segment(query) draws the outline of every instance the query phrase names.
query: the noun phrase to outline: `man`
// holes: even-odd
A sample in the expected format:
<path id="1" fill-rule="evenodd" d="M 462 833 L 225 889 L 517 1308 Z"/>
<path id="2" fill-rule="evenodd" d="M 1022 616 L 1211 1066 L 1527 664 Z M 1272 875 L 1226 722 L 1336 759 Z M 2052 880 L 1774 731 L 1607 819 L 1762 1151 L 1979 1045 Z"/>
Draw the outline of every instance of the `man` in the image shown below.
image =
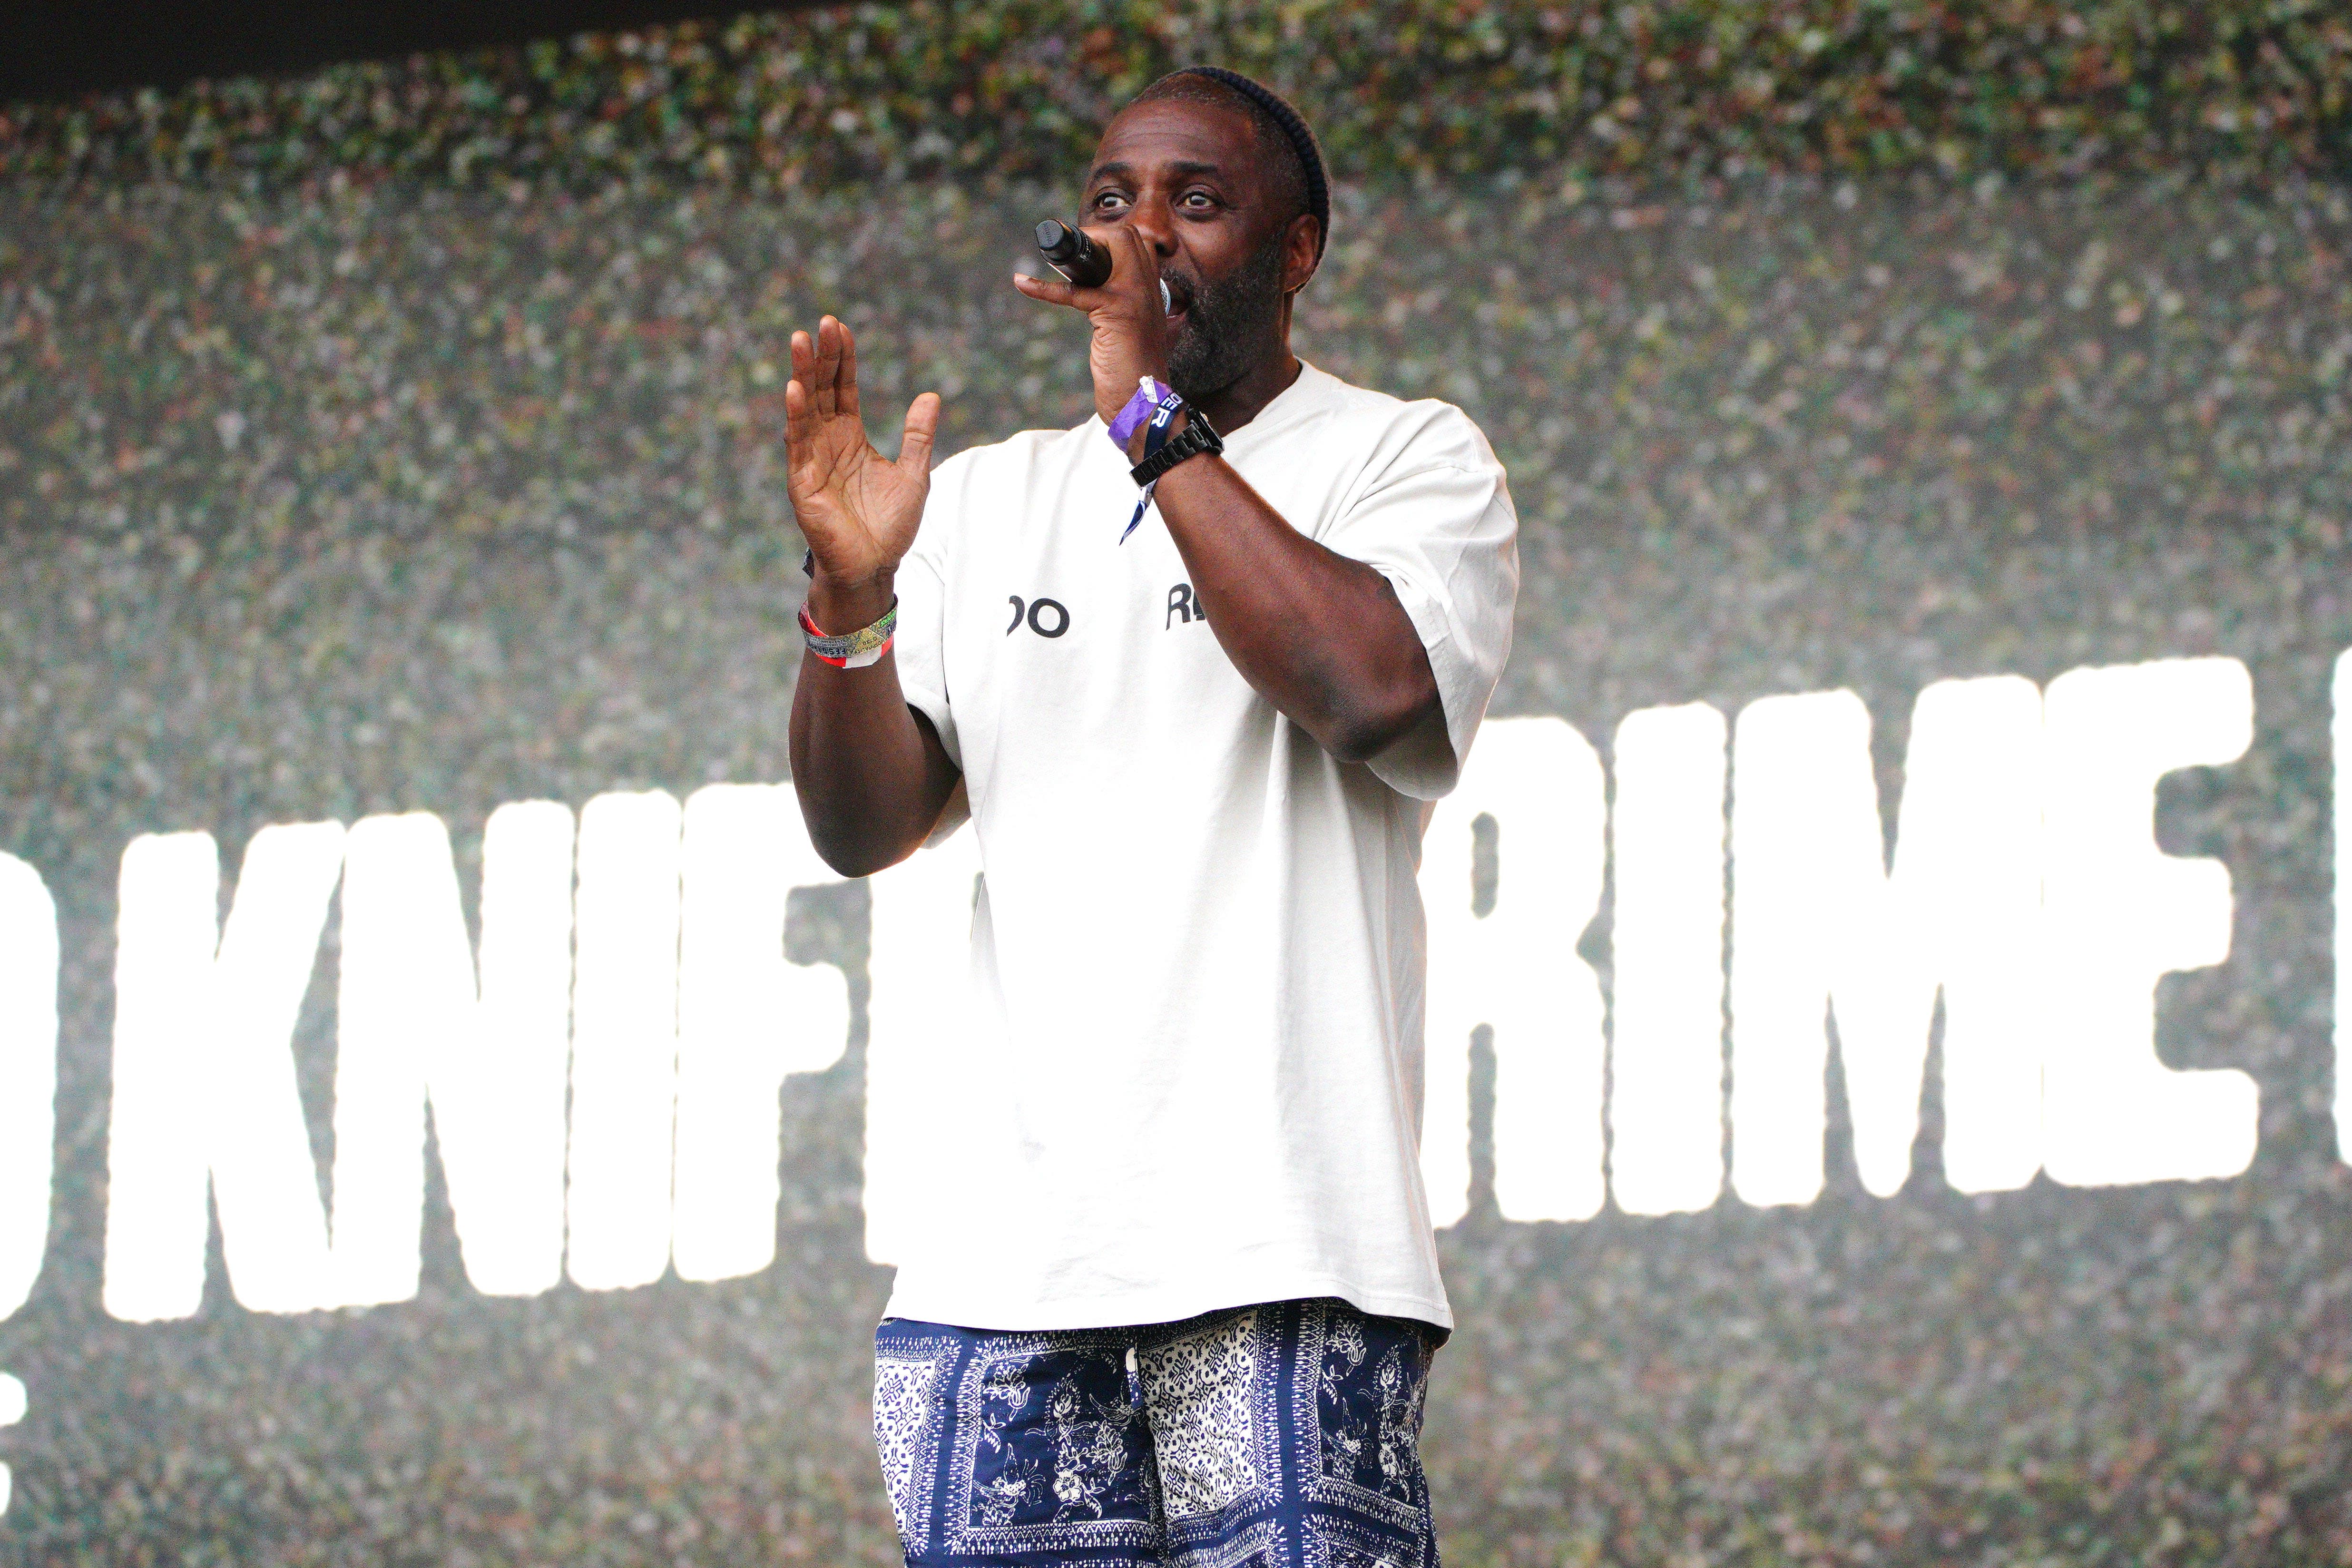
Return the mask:
<path id="1" fill-rule="evenodd" d="M 958 1190 L 937 1193 L 934 1233 L 903 1264 L 877 1344 L 876 1435 L 908 1564 L 1434 1564 L 1438 1557 L 1417 1446 L 1428 1361 L 1452 1325 L 1418 1173 L 1424 930 L 1414 875 L 1430 802 L 1452 787 L 1507 652 L 1517 582 L 1516 521 L 1499 464 L 1460 410 L 1356 389 L 1298 362 L 1287 346 L 1292 302 L 1323 254 L 1329 205 L 1320 152 L 1290 107 L 1246 78 L 1200 67 L 1157 82 L 1108 127 L 1088 177 L 1082 222 L 1116 264 L 1101 288 L 1018 277 L 1030 299 L 1086 313 L 1097 417 L 1068 432 L 1031 432 L 928 469 L 940 403 L 917 397 L 895 463 L 868 445 L 859 418 L 854 342 L 834 318 L 794 338 L 787 407 L 791 495 L 812 552 L 804 660 L 792 717 L 793 773 L 814 844 L 846 876 L 882 869 L 970 816 L 984 870 L 973 906 L 969 1037 L 957 1043 Z"/>

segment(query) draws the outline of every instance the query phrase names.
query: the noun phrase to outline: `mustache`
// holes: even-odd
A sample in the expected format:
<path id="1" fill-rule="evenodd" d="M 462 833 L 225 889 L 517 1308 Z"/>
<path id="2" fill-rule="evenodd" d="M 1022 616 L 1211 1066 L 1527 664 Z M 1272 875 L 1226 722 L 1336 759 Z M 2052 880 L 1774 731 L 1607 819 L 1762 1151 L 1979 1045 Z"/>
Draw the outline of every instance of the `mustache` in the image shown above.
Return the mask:
<path id="1" fill-rule="evenodd" d="M 1213 281 L 1204 280 L 1194 271 L 1173 261 L 1162 268 L 1160 276 L 1171 300 L 1170 313 L 1186 311 L 1189 326 L 1253 313 L 1267 300 L 1281 299 L 1282 237 L 1276 236 Z"/>
<path id="2" fill-rule="evenodd" d="M 1246 370 L 1254 348 L 1274 331 L 1281 310 L 1281 248 L 1277 238 L 1213 281 L 1203 280 L 1189 268 L 1170 268 L 1161 273 L 1170 292 L 1171 310 L 1181 309 L 1185 314 L 1171 345 L 1169 381 L 1189 399 L 1195 401 L 1233 382 Z"/>

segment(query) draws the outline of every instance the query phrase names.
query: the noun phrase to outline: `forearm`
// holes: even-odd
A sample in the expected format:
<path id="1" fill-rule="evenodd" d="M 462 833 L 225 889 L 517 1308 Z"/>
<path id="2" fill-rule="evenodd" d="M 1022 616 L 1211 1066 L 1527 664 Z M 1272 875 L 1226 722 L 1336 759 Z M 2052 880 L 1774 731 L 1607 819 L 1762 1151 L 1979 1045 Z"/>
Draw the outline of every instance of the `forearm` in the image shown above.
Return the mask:
<path id="1" fill-rule="evenodd" d="M 957 772 L 936 734 L 904 700 L 893 656 L 887 652 L 876 665 L 846 670 L 805 655 L 794 692 L 790 729 L 791 770 L 813 843 L 825 862 L 845 876 L 864 876 L 896 863 L 917 849 L 933 828 L 957 782 Z M 822 586 L 812 592 L 811 613 L 821 626 L 866 625 L 881 612 L 865 601 L 872 595 L 826 594 Z M 889 605 L 887 583 L 878 595 L 881 609 Z"/>
<path id="2" fill-rule="evenodd" d="M 1370 566 L 1339 554 L 1296 531 L 1221 457 L 1202 456 L 1180 463 L 1160 480 L 1158 506 L 1187 566 L 1194 595 L 1225 652 L 1251 685 L 1337 758 L 1354 763 L 1378 754 L 1440 710 L 1439 692 L 1420 637 L 1386 577 Z"/>

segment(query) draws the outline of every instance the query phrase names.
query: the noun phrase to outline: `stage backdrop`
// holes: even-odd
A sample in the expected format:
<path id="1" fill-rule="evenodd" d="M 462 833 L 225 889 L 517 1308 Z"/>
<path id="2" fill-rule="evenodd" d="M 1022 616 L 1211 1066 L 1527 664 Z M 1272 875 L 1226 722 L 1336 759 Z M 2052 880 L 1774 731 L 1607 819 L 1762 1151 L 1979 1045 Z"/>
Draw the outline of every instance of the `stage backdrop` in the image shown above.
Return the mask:
<path id="1" fill-rule="evenodd" d="M 19 118 L 0 216 L 0 1561 L 36 1563 L 887 1563 L 897 1550 L 867 1431 L 870 1331 L 911 1227 L 1006 1225 L 985 1173 L 928 1167 L 929 1058 L 955 1041 L 951 988 L 974 867 L 969 833 L 866 884 L 838 881 L 808 851 L 784 779 L 800 549 L 780 479 L 786 336 L 831 310 L 857 327 L 872 410 L 941 391 L 947 450 L 1085 415 L 1082 327 L 1010 292 L 1030 224 L 1075 199 L 1007 152 L 989 173 L 739 179 L 707 124 L 656 178 L 567 121 L 555 163 L 485 130 L 424 174 L 381 150 L 450 136 L 434 104 L 543 129 L 568 110 L 423 89 L 474 68 L 434 62 L 294 87 Z M 1468 409 L 1507 463 L 1524 523 L 1518 642 L 1461 793 L 1438 810 L 1423 868 L 1433 942 L 1426 1166 L 1460 1330 L 1437 1363 L 1425 1445 L 1450 1562 L 1463 1564 L 2352 1562 L 2352 1183 L 2336 1119 L 2333 741 L 2352 520 L 2352 209 L 2327 177 L 2193 165 L 2014 178 L 1976 142 L 1870 169 L 1687 166 L 1619 178 L 1590 109 L 1548 157 L 1416 179 L 1409 155 L 1343 167 L 1330 255 L 1300 304 L 1299 351 L 1351 381 Z M 594 69 L 665 91 L 659 42 L 577 46 Z"/>

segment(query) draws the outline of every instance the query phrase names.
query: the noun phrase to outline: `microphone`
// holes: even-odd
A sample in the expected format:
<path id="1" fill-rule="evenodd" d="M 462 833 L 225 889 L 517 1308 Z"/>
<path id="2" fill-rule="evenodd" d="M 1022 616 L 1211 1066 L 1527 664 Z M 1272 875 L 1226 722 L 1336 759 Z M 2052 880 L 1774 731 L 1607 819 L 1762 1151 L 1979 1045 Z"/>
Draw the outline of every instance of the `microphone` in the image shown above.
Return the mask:
<path id="1" fill-rule="evenodd" d="M 1108 281 L 1113 270 L 1113 260 L 1108 250 L 1074 226 L 1048 218 L 1035 225 L 1035 240 L 1045 261 L 1074 286 L 1097 289 Z"/>
<path id="2" fill-rule="evenodd" d="M 1045 262 L 1066 280 L 1080 288 L 1098 288 L 1108 281 L 1113 270 L 1113 260 L 1108 250 L 1074 226 L 1048 218 L 1035 225 L 1035 240 Z M 1172 307 L 1171 293 L 1164 277 L 1160 283 L 1164 312 Z"/>

